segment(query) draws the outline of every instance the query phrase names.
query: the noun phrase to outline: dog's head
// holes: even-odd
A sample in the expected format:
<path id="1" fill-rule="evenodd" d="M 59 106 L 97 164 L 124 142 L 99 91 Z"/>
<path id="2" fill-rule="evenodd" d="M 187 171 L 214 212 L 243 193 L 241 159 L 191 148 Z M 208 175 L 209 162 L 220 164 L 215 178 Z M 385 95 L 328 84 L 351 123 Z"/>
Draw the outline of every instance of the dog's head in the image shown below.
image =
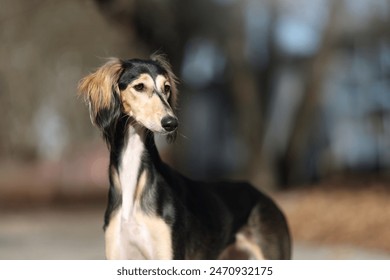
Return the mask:
<path id="1" fill-rule="evenodd" d="M 172 138 L 178 126 L 178 121 L 174 113 L 177 96 L 176 79 L 167 60 L 162 55 L 155 55 L 149 60 L 133 59 L 127 60 L 111 59 L 93 73 L 82 79 L 79 84 L 79 94 L 83 95 L 89 107 L 91 120 L 93 124 L 100 128 L 104 134 L 115 125 L 119 118 L 125 116 L 130 118 L 140 125 L 154 132 L 168 134 Z"/>

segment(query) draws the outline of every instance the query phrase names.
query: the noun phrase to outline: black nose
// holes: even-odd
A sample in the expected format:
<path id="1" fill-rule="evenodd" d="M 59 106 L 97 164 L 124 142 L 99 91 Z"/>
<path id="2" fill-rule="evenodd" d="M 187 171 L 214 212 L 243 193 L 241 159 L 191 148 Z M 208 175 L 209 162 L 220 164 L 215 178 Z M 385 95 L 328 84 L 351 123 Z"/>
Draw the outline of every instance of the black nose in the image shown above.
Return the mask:
<path id="1" fill-rule="evenodd" d="M 178 128 L 178 121 L 176 117 L 170 116 L 166 116 L 161 120 L 161 124 L 164 129 L 168 132 L 171 132 Z"/>

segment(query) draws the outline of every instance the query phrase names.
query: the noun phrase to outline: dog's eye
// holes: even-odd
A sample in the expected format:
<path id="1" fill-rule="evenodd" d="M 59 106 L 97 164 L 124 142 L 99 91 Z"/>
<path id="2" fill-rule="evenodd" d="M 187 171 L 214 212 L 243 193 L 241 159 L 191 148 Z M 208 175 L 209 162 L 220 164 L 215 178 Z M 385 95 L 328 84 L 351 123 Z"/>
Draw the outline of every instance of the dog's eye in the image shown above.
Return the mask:
<path id="1" fill-rule="evenodd" d="M 134 89 L 138 91 L 142 91 L 144 88 L 144 84 L 142 83 L 138 83 L 140 84 L 136 84 L 134 87 Z"/>
<path id="2" fill-rule="evenodd" d="M 171 86 L 167 84 L 164 86 L 164 91 L 166 94 L 170 92 L 171 88 Z"/>

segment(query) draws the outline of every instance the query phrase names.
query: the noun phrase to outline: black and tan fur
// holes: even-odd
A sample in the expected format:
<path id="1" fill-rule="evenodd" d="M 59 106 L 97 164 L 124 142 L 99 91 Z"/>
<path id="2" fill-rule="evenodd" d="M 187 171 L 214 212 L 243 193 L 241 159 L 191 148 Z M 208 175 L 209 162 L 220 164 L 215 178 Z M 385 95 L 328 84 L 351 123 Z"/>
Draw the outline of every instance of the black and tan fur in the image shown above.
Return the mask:
<path id="1" fill-rule="evenodd" d="M 161 56 L 155 56 L 148 60 L 133 59 L 129 60 L 111 59 L 94 73 L 89 75 L 80 81 L 79 90 L 89 105 L 91 120 L 101 130 L 109 148 L 110 153 L 108 206 L 105 215 L 106 257 L 112 259 L 289 259 L 291 255 L 290 237 L 286 221 L 282 213 L 271 199 L 246 182 L 219 182 L 209 183 L 191 180 L 168 166 L 161 160 L 154 141 L 153 133 L 163 133 L 170 139 L 174 138 L 178 124 L 174 111 L 177 97 L 176 80 L 167 61 Z"/>

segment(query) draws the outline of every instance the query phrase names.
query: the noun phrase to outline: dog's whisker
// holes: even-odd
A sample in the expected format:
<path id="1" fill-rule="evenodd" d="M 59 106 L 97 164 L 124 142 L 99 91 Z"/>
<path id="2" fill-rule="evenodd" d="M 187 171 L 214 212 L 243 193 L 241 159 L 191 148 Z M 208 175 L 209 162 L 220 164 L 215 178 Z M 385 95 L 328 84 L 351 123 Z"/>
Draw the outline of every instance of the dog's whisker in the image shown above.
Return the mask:
<path id="1" fill-rule="evenodd" d="M 182 133 L 179 132 L 179 134 L 178 132 L 179 136 L 187 140 L 189 140 L 189 137 L 188 137 Z"/>

